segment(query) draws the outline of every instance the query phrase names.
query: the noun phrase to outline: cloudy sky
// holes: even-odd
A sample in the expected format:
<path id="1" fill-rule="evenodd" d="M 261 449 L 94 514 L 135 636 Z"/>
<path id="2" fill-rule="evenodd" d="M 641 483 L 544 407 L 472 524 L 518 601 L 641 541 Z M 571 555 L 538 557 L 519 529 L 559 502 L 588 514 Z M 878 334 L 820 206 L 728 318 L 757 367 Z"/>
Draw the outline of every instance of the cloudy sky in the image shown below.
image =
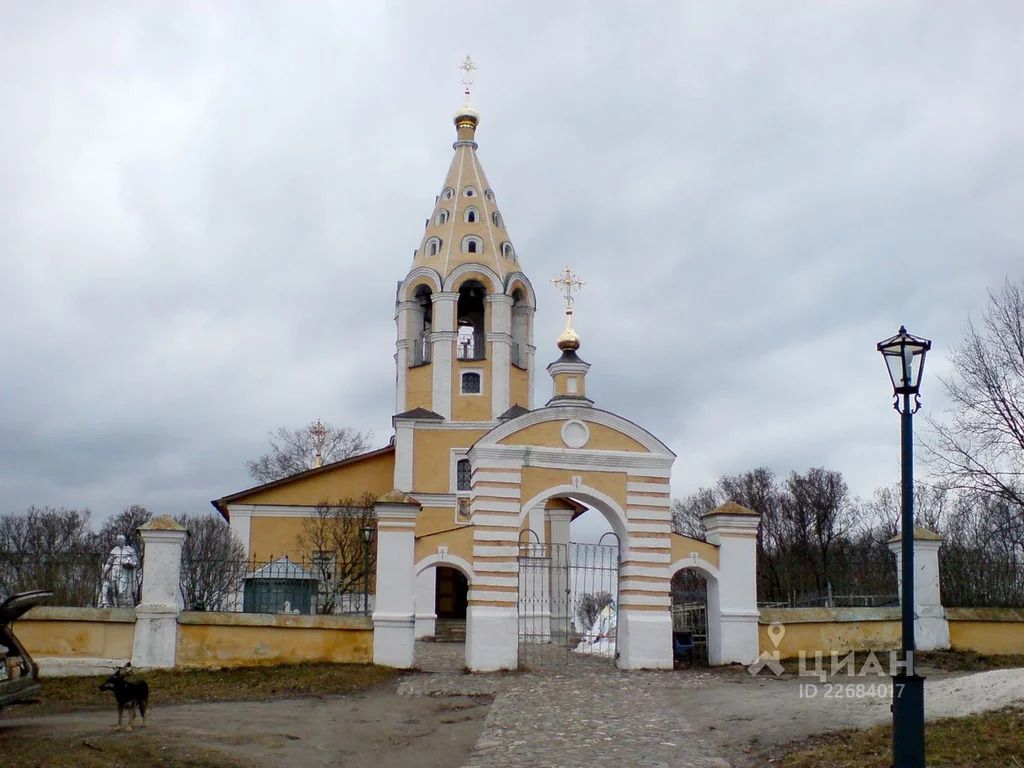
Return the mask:
<path id="1" fill-rule="evenodd" d="M 539 291 L 536 333 L 541 364 L 554 358 L 561 308 L 548 279 L 569 262 L 587 283 L 576 304 L 583 357 L 593 364 L 587 390 L 599 405 L 646 425 L 678 453 L 672 488 L 680 496 L 725 474 L 766 464 L 780 473 L 820 465 L 842 470 L 859 495 L 898 479 L 898 422 L 876 343 L 903 324 L 936 342 L 923 385 L 926 413 L 944 408 L 938 380 L 969 316 L 983 310 L 987 288 L 1024 276 L 1024 74 L 1024 5 L 1010 2 L 751 2 L 577 3 L 385 2 L 20 3 L 0 3 L 0 513 L 46 504 L 91 508 L 98 519 L 136 502 L 162 514 L 208 510 L 208 500 L 249 486 L 243 462 L 266 451 L 268 430 L 321 419 L 373 432 L 378 445 L 388 442 L 393 402 L 394 286 L 407 270 L 451 157 L 452 113 L 461 101 L 457 64 L 468 52 L 479 66 L 473 102 L 482 115 L 479 153 L 525 269 Z M 546 401 L 551 383 L 540 369 L 537 398 Z"/>

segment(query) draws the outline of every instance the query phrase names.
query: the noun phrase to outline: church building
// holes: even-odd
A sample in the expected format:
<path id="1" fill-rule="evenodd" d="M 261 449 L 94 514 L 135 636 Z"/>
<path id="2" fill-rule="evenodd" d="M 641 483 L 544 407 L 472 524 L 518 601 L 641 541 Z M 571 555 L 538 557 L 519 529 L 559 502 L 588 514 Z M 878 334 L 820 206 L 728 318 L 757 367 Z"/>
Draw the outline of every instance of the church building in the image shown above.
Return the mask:
<path id="1" fill-rule="evenodd" d="M 606 517 L 618 542 L 617 663 L 622 668 L 672 667 L 670 579 L 681 568 L 697 568 L 707 578 L 710 663 L 751 662 L 759 655 L 754 565 L 758 516 L 732 504 L 707 516 L 708 541 L 702 543 L 670 532 L 670 480 L 675 454 L 651 432 L 622 416 L 603 410 L 586 395 L 590 365 L 581 358 L 581 340 L 573 327 L 573 293 L 581 284 L 568 267 L 554 280 L 567 301 L 565 329 L 534 329 L 537 296 L 510 236 L 499 201 L 478 160 L 477 128 L 481 117 L 467 102 L 455 114 L 454 155 L 436 196 L 420 244 L 397 287 L 394 311 L 396 326 L 396 381 L 392 439 L 388 446 L 213 501 L 251 557 L 260 560 L 281 555 L 309 559 L 296 542 L 303 521 L 319 503 L 371 494 L 377 499 L 377 563 L 374 619 L 374 656 L 377 663 L 412 667 L 413 638 L 434 634 L 437 620 L 466 619 L 466 664 L 472 671 L 517 668 L 521 631 L 523 544 L 568 545 L 570 520 L 590 508 Z M 537 403 L 534 394 L 538 353 L 550 378 L 550 396 Z M 567 610 L 553 595 L 567 591 L 550 581 L 547 632 Z"/>

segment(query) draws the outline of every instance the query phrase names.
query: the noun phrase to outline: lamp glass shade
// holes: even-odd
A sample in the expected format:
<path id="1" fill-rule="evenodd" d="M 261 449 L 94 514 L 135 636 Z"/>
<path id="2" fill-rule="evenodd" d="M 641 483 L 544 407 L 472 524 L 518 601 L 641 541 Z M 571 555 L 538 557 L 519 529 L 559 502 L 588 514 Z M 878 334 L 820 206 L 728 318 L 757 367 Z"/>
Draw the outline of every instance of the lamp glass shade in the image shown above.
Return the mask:
<path id="1" fill-rule="evenodd" d="M 360 529 L 364 543 L 367 544 L 371 543 L 374 533 L 374 528 L 370 527 L 363 527 Z"/>
<path id="2" fill-rule="evenodd" d="M 877 346 L 886 363 L 895 394 L 918 395 L 926 353 L 931 349 L 931 341 L 909 334 L 903 326 L 894 337 L 881 341 Z"/>

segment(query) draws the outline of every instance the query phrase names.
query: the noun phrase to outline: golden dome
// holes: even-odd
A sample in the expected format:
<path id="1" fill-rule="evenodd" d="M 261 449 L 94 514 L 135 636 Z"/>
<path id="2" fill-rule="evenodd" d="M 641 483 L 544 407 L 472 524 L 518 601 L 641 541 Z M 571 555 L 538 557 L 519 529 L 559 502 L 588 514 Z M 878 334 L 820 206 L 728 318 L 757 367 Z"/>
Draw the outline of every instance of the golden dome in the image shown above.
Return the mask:
<path id="1" fill-rule="evenodd" d="M 570 350 L 574 351 L 580 349 L 580 338 L 572 326 L 572 313 L 571 310 L 566 313 L 567 320 L 566 327 L 557 340 L 557 347 L 562 351 Z"/>

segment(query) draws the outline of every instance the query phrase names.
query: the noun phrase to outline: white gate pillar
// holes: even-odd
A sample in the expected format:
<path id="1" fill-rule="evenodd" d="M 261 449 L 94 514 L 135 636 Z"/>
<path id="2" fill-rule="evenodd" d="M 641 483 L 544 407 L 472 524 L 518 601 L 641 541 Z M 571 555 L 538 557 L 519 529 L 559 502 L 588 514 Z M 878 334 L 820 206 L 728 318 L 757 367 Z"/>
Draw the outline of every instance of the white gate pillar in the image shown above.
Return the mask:
<path id="1" fill-rule="evenodd" d="M 415 639 L 435 636 L 436 628 L 436 581 L 437 575 L 435 567 L 430 567 L 425 569 L 415 577 L 416 588 L 415 599 Z"/>
<path id="2" fill-rule="evenodd" d="M 713 599 L 709 584 L 709 594 L 707 619 L 709 625 L 709 662 L 714 665 L 733 663 L 750 664 L 759 657 L 757 590 L 757 537 L 760 515 L 733 502 L 727 502 L 704 516 L 708 542 L 719 547 L 717 600 Z M 718 632 L 712 634 L 710 627 L 717 619 Z"/>
<path id="3" fill-rule="evenodd" d="M 917 650 L 925 651 L 950 648 L 949 629 L 940 595 L 939 566 L 938 554 L 942 539 L 940 535 L 915 524 L 913 548 L 914 582 L 915 644 Z M 896 564 L 900 596 L 902 602 L 902 536 L 898 535 L 889 540 L 888 547 L 896 556 Z"/>
<path id="4" fill-rule="evenodd" d="M 137 528 L 144 543 L 143 574 L 141 602 L 135 607 L 136 619 L 132 658 L 132 666 L 142 668 L 174 668 L 176 661 L 177 631 L 177 618 L 181 610 L 180 587 L 181 550 L 188 531 L 169 516 L 161 516 Z"/>
<path id="5" fill-rule="evenodd" d="M 393 490 L 380 497 L 374 506 L 377 519 L 377 563 L 375 583 L 375 610 L 373 614 L 374 636 L 374 664 L 398 668 L 412 668 L 414 655 L 415 600 L 415 532 L 416 518 L 420 509 L 419 504 L 401 491 Z"/>
<path id="6" fill-rule="evenodd" d="M 567 635 L 572 630 L 569 606 L 568 548 L 570 537 L 570 525 L 575 509 L 548 508 L 546 513 L 549 520 L 551 537 L 550 544 L 551 563 L 550 572 L 550 592 L 549 596 L 550 634 L 552 638 L 560 642 L 565 640 Z"/>

